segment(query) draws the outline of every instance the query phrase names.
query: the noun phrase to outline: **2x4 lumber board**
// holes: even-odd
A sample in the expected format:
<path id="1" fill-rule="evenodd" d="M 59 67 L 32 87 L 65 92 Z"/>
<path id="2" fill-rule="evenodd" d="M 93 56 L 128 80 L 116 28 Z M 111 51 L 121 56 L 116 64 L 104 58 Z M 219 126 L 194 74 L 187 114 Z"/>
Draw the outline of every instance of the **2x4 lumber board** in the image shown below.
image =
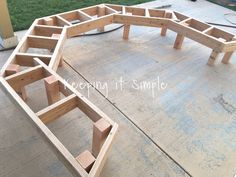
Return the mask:
<path id="1" fill-rule="evenodd" d="M 71 26 L 72 24 L 68 21 L 59 15 L 57 15 L 56 18 L 59 26 Z"/>
<path id="2" fill-rule="evenodd" d="M 19 43 L 8 59 L 4 65 L 3 66 L 0 73 L 0 76 L 4 76 L 3 77 L 5 76 L 5 71 L 9 64 L 14 62 L 15 58 L 15 54 L 17 53 L 24 43 L 27 38 L 27 36 L 31 33 L 34 28 L 34 27 L 38 22 L 38 20 L 35 20 L 29 29 Z"/>
<path id="3" fill-rule="evenodd" d="M 98 8 L 98 17 L 101 17 L 106 15 L 106 9 L 105 5 L 99 5 Z M 103 32 L 104 30 L 104 26 L 101 27 L 100 28 L 99 26 L 98 31 Z"/>
<path id="4" fill-rule="evenodd" d="M 84 22 L 83 21 L 91 20 L 93 17 L 92 17 L 89 15 L 80 10 L 78 10 L 79 18 L 80 16 L 80 21 Z"/>
<path id="5" fill-rule="evenodd" d="M 222 62 L 222 63 L 227 64 L 228 64 L 234 52 L 226 52 L 223 57 Z"/>
<path id="6" fill-rule="evenodd" d="M 114 17 L 113 22 L 115 23 L 128 24 L 144 26 L 155 27 L 162 27 L 166 24 L 167 20 L 163 18 L 146 17 L 138 16 L 133 15 L 133 16 L 117 14 L 115 14 Z"/>
<path id="7" fill-rule="evenodd" d="M 219 51 L 222 44 L 223 43 L 214 38 L 196 30 L 182 25 L 177 23 L 178 22 L 170 21 L 169 21 L 168 25 L 168 29 L 169 29 L 179 34 L 189 38 L 204 45 L 208 47 L 216 50 Z"/>
<path id="8" fill-rule="evenodd" d="M 166 36 L 167 30 L 168 30 L 167 25 L 168 27 L 167 23 L 170 21 L 167 21 L 165 25 L 161 28 L 161 36 Z M 164 18 L 171 18 L 172 17 L 172 13 L 167 13 L 165 10 L 164 13 Z"/>
<path id="9" fill-rule="evenodd" d="M 16 64 L 11 64 L 7 67 L 6 72 L 6 76 L 9 76 L 15 74 L 20 71 L 20 66 Z M 18 91 L 17 89 L 17 92 L 21 97 L 23 100 L 26 100 L 27 98 L 25 87 L 21 87 Z"/>
<path id="10" fill-rule="evenodd" d="M 91 169 L 96 159 L 95 158 L 91 153 L 90 151 L 86 150 L 85 151 L 80 154 L 80 155 L 76 157 L 76 159 L 85 170 L 89 173 L 89 172 Z"/>
<path id="11" fill-rule="evenodd" d="M 38 66 L 33 67 L 22 71 L 12 75 L 5 77 L 6 81 L 10 84 L 13 89 L 18 90 L 22 87 L 32 83 L 41 79 L 44 78 L 44 70 L 42 66 L 38 65 Z"/>
<path id="12" fill-rule="evenodd" d="M 34 30 L 34 35 L 42 36 L 46 36 L 49 37 L 53 35 L 51 34 L 60 34 L 62 32 L 62 28 L 61 27 L 51 26 L 39 25 L 35 25 Z"/>
<path id="13" fill-rule="evenodd" d="M 122 11 L 124 7 L 125 8 L 126 7 L 122 5 L 108 4 L 104 4 L 107 6 L 117 11 Z"/>
<path id="14" fill-rule="evenodd" d="M 42 61 L 47 65 L 48 65 L 52 56 L 52 55 L 37 54 L 31 53 L 16 53 L 15 57 L 16 61 L 16 63 L 22 66 L 32 67 L 35 66 L 35 62 L 33 58 L 37 57 L 38 58 Z"/>
<path id="15" fill-rule="evenodd" d="M 89 174 L 90 177 L 99 177 L 100 174 L 102 169 L 103 168 L 107 158 L 110 150 L 111 150 L 112 144 L 114 143 L 115 135 L 117 134 L 118 128 L 118 124 L 114 123 L 110 132 L 106 139 L 105 143 L 104 143 L 96 160 Z"/>
<path id="16" fill-rule="evenodd" d="M 181 49 L 184 39 L 184 36 L 179 34 L 178 33 L 174 44 L 174 48 L 177 49 Z"/>
<path id="17" fill-rule="evenodd" d="M 57 80 L 55 76 L 51 75 L 46 78 L 44 78 L 44 82 L 47 95 L 48 103 L 50 105 L 60 100 L 60 94 L 59 81 Z"/>
<path id="18" fill-rule="evenodd" d="M 112 126 L 104 119 L 102 118 L 100 119 L 96 122 L 93 124 L 93 135 L 92 150 L 92 154 L 96 157 L 97 157 L 107 137 L 110 131 Z"/>
<path id="19" fill-rule="evenodd" d="M 48 25 L 53 26 L 54 24 L 54 19 L 50 17 L 47 17 L 43 19 L 43 23 L 46 25 Z"/>
<path id="20" fill-rule="evenodd" d="M 65 90 L 63 91 L 67 90 L 70 91 L 65 93 L 65 94 L 71 92 L 76 94 L 78 103 L 78 108 L 84 113 L 94 122 L 95 122 L 101 118 L 105 118 L 112 126 L 114 123 L 108 116 L 92 103 L 85 97 L 79 92 L 75 89 L 57 74 L 56 72 L 46 65 L 40 60 L 36 58 L 34 58 L 36 62 L 44 68 L 48 73 L 48 74 L 53 75 L 59 80 L 60 84 L 60 91 Z M 62 88 L 63 86 L 63 90 Z"/>
<path id="21" fill-rule="evenodd" d="M 93 16 L 97 15 L 97 5 L 96 5 L 94 6 L 93 6 L 81 9 L 80 10 L 87 14 L 91 16 Z"/>
<path id="22" fill-rule="evenodd" d="M 105 6 L 105 14 L 110 14 L 119 13 L 119 12 L 113 9 L 108 6 Z"/>
<path id="23" fill-rule="evenodd" d="M 132 15 L 143 16 L 145 16 L 145 8 L 134 7 L 126 6 L 126 12 L 128 13 L 132 13 Z"/>
<path id="24" fill-rule="evenodd" d="M 145 17 L 150 17 L 149 9 L 147 8 L 145 8 Z"/>
<path id="25" fill-rule="evenodd" d="M 129 24 L 125 24 L 124 27 L 123 34 L 123 38 L 124 40 L 128 40 L 129 39 L 130 25 Z"/>
<path id="26" fill-rule="evenodd" d="M 207 64 L 210 66 L 213 66 L 216 60 L 219 55 L 219 52 L 214 50 L 212 50 L 212 51 Z"/>
<path id="27" fill-rule="evenodd" d="M 46 124 L 51 122 L 59 118 L 70 111 L 76 108 L 77 106 L 77 96 L 74 94 L 71 95 L 60 100 L 38 112 L 36 114 L 42 121 L 42 122 Z"/>
<path id="28" fill-rule="evenodd" d="M 62 58 L 62 54 L 65 41 L 67 38 L 67 28 L 64 28 L 61 34 L 55 49 L 50 62 L 49 64 L 49 68 L 50 67 L 54 70 L 56 71 L 58 67 L 61 62 Z"/>
<path id="29" fill-rule="evenodd" d="M 112 24 L 113 20 L 113 14 L 109 15 L 108 15 L 100 17 L 99 18 L 90 20 L 83 22 L 80 23 L 67 28 L 67 33 L 68 37 L 71 37 L 79 35 L 79 34 L 87 32 L 107 25 Z"/>
<path id="30" fill-rule="evenodd" d="M 74 177 L 88 177 L 87 173 L 76 160 L 73 156 L 64 146 L 56 137 L 46 126 L 38 117 L 29 107 L 16 93 L 11 87 L 4 79 L 4 78 L 0 77 L 0 85 L 6 93 L 8 97 L 10 97 L 13 102 L 17 104 L 16 105 L 20 107 L 23 113 L 24 112 L 27 116 L 27 117 L 37 129 L 45 142 L 46 142 L 54 153 L 63 164 L 64 164 Z"/>
<path id="31" fill-rule="evenodd" d="M 29 35 L 27 38 L 28 47 L 35 48 L 51 49 L 54 49 L 57 44 L 58 40 L 50 37 L 41 36 Z"/>
<path id="32" fill-rule="evenodd" d="M 222 45 L 221 49 L 223 49 L 220 51 L 224 52 L 228 52 L 235 51 L 236 49 L 236 41 L 229 41 L 231 42 L 227 42 L 223 45 Z"/>

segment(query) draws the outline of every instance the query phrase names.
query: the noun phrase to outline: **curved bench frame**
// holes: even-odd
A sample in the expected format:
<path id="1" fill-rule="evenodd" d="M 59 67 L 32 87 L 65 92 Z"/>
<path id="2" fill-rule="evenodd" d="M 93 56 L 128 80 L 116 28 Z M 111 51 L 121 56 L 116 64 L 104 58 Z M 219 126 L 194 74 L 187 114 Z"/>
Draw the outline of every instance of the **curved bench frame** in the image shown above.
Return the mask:
<path id="1" fill-rule="evenodd" d="M 57 68 L 63 61 L 62 53 L 65 40 L 94 29 L 98 29 L 103 32 L 105 26 L 113 23 L 124 24 L 124 30 L 123 37 L 126 41 L 129 37 L 130 25 L 137 25 L 161 28 L 161 35 L 165 36 L 168 29 L 178 33 L 174 45 L 174 49 L 180 49 L 183 43 L 185 36 L 212 49 L 211 55 L 208 61 L 208 65 L 213 65 L 219 53 L 224 52 L 223 63 L 228 63 L 236 47 L 235 35 L 209 25 L 205 23 L 175 11 L 150 9 L 108 4 L 103 4 L 94 6 L 72 11 L 37 19 L 33 23 L 25 35 L 11 55 L 1 70 L 0 82 L 2 87 L 6 92 L 28 116 L 33 123 L 38 129 L 58 157 L 70 171 L 75 176 L 90 177 L 99 176 L 100 173 L 118 128 L 118 125 L 114 122 L 80 93 L 61 78 L 56 72 Z M 83 112 L 94 122 L 93 134 L 92 153 L 88 151 L 79 155 L 78 157 L 73 157 L 72 155 L 46 126 L 45 124 L 51 122 L 56 119 L 75 108 L 79 108 Z M 36 113 L 32 111 L 25 101 L 27 97 L 26 95 L 25 86 L 42 79 L 44 80 L 49 106 L 42 110 Z M 49 55 L 34 53 L 27 53 L 29 48 L 40 48 L 47 49 L 51 51 Z M 60 97 L 60 92 L 66 97 L 62 99 Z M 22 66 L 27 69 L 21 70 Z"/>

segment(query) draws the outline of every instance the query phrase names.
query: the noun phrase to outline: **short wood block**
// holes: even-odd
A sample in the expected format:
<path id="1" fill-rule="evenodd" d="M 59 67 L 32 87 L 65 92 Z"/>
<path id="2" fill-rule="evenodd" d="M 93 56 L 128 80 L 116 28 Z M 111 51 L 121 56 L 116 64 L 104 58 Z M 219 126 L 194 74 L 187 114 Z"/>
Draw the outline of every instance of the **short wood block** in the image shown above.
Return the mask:
<path id="1" fill-rule="evenodd" d="M 181 49 L 184 39 L 184 36 L 179 34 L 178 33 L 174 44 L 174 48 L 177 49 Z"/>
<path id="2" fill-rule="evenodd" d="M 124 26 L 123 34 L 123 38 L 124 40 L 128 40 L 129 36 L 130 29 L 130 25 L 126 24 Z"/>
<path id="3" fill-rule="evenodd" d="M 57 39 L 61 38 L 60 37 L 60 34 L 55 34 L 53 33 L 51 37 Z"/>
<path id="4" fill-rule="evenodd" d="M 97 157 L 102 147 L 102 146 L 104 143 L 111 129 L 111 126 L 109 122 L 108 122 L 103 118 L 100 119 L 96 122 L 94 123 L 93 128 L 93 137 L 92 148 L 92 152 L 95 157 Z"/>
<path id="5" fill-rule="evenodd" d="M 78 156 L 77 155 L 76 159 L 82 167 L 83 168 L 89 173 L 89 172 L 91 169 L 96 159 L 95 158 L 90 152 L 90 151 L 87 150 L 85 151 Z"/>
<path id="6" fill-rule="evenodd" d="M 165 26 L 161 28 L 161 36 L 166 36 L 167 30 L 167 26 L 166 28 Z"/>
<path id="7" fill-rule="evenodd" d="M 8 76 L 12 75 L 20 71 L 20 65 L 14 64 L 9 64 L 5 71 L 5 75 Z M 15 91 L 20 95 L 23 100 L 26 100 L 27 98 L 25 87 L 22 87 L 18 90 Z"/>
<path id="8" fill-rule="evenodd" d="M 44 24 L 49 26 L 53 26 L 54 24 L 53 19 L 49 17 L 48 17 L 44 19 Z"/>
<path id="9" fill-rule="evenodd" d="M 228 64 L 234 52 L 226 52 L 224 55 L 223 60 L 222 58 L 222 63 L 227 64 Z"/>
<path id="10" fill-rule="evenodd" d="M 213 66 L 219 54 L 219 52 L 218 52 L 214 50 L 213 50 L 211 54 L 207 64 L 210 66 Z"/>
<path id="11" fill-rule="evenodd" d="M 98 17 L 100 17 L 106 15 L 106 11 L 105 6 L 101 5 L 99 6 L 98 7 Z M 98 29 L 99 32 L 104 32 L 105 28 L 106 27 L 101 27 L 99 28 Z"/>
<path id="12" fill-rule="evenodd" d="M 53 76 L 50 76 L 44 79 L 45 87 L 47 95 L 48 100 L 48 104 L 50 105 L 60 100 L 60 95 L 59 82 L 56 77 L 52 75 Z"/>

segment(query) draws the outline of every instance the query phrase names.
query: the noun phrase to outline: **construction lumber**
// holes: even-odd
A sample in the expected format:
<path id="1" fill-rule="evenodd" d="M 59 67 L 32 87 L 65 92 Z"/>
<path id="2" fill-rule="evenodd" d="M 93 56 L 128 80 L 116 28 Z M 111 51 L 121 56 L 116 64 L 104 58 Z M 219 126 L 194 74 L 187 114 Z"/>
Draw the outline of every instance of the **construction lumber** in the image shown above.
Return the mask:
<path id="1" fill-rule="evenodd" d="M 50 76 L 46 78 L 44 78 L 45 87 L 47 95 L 48 100 L 48 104 L 50 105 L 58 101 L 59 99 L 60 101 L 60 95 L 59 82 L 56 77 L 52 75 L 53 76 Z"/>
<path id="2" fill-rule="evenodd" d="M 46 124 L 51 122 L 57 119 L 63 115 L 76 108 L 77 106 L 77 96 L 74 94 L 71 95 L 60 100 L 58 100 L 53 104 L 52 104 L 44 109 L 36 113 L 37 116 Z"/>
<path id="3" fill-rule="evenodd" d="M 92 152 L 95 157 L 97 157 L 100 151 L 103 144 L 104 144 L 105 140 L 108 135 L 111 128 L 111 125 L 104 119 L 102 118 L 100 119 L 96 122 L 94 123 L 93 128 L 93 137 Z"/>
<path id="4" fill-rule="evenodd" d="M 85 151 L 78 156 L 77 155 L 76 159 L 85 170 L 89 173 L 89 172 L 91 169 L 96 159 L 95 158 L 91 153 L 91 152 L 87 150 Z"/>
<path id="5" fill-rule="evenodd" d="M 36 19 L 4 65 L 1 70 L 0 84 L 5 90 L 9 96 L 25 113 L 43 136 L 57 156 L 71 172 L 73 176 L 90 177 L 98 177 L 104 165 L 116 133 L 118 129 L 118 125 L 80 93 L 76 90 L 55 72 L 62 61 L 63 48 L 67 38 L 70 38 L 95 29 L 103 30 L 104 26 L 115 23 L 124 24 L 123 39 L 129 39 L 130 25 L 135 25 L 161 28 L 161 35 L 165 37 L 167 30 L 171 30 L 177 33 L 174 48 L 180 49 L 183 43 L 185 37 L 193 40 L 208 47 L 212 50 L 208 64 L 213 65 L 220 52 L 225 52 L 222 63 L 228 63 L 236 48 L 235 35 L 207 24 L 196 19 L 187 16 L 178 12 L 126 6 L 109 4 L 101 4 L 58 14 Z M 73 109 L 78 109 L 84 113 L 94 124 L 93 128 L 92 153 L 86 151 L 75 158 L 63 145 L 47 127 L 45 124 L 52 122 Z M 36 113 L 27 105 L 18 94 L 24 98 L 24 87 L 44 78 L 49 106 Z M 36 48 L 49 49 L 53 54 L 31 53 L 27 53 L 29 48 Z M 27 67 L 22 71 L 18 70 L 21 67 Z M 61 92 L 65 97 L 61 99 Z"/>

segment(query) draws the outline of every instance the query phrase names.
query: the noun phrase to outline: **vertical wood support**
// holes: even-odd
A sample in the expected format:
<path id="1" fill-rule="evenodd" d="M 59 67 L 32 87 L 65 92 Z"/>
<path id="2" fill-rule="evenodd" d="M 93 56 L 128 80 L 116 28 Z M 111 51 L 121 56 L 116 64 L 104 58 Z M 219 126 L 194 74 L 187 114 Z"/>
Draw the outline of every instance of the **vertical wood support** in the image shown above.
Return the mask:
<path id="1" fill-rule="evenodd" d="M 178 33 L 174 44 L 174 48 L 177 49 L 181 49 L 184 39 L 184 36 L 179 34 Z"/>
<path id="2" fill-rule="evenodd" d="M 100 17 L 106 15 L 106 11 L 105 6 L 101 5 L 99 6 L 98 7 L 98 17 Z M 99 28 L 98 29 L 99 32 L 104 32 L 105 28 L 104 26 Z"/>
<path id="3" fill-rule="evenodd" d="M 44 19 L 44 24 L 49 26 L 53 26 L 54 24 L 53 19 L 49 17 L 48 17 Z"/>
<path id="4" fill-rule="evenodd" d="M 163 26 L 161 29 L 161 36 L 166 36 L 167 30 L 167 26 Z M 172 14 L 170 13 L 166 13 L 165 11 L 164 18 L 171 18 Z"/>
<path id="5" fill-rule="evenodd" d="M 214 50 L 213 49 L 207 64 L 211 66 L 214 65 L 215 61 L 217 58 L 219 54 L 220 53 Z"/>
<path id="6" fill-rule="evenodd" d="M 227 64 L 229 63 L 229 61 L 231 58 L 234 52 L 226 52 L 223 57 L 222 62 L 222 63 Z"/>
<path id="7" fill-rule="evenodd" d="M 111 129 L 111 127 L 110 123 L 109 123 L 103 118 L 100 119 L 96 122 L 94 123 L 93 128 L 93 137 L 92 148 L 92 152 L 95 157 L 97 157 L 106 139 L 106 138 L 108 135 Z"/>
<path id="8" fill-rule="evenodd" d="M 51 37 L 59 40 L 60 36 L 60 34 L 53 33 Z M 61 67 L 63 63 L 63 58 L 62 56 L 59 63 L 59 67 Z M 52 49 L 51 52 L 54 52 L 54 49 Z"/>
<path id="9" fill-rule="evenodd" d="M 9 76 L 16 73 L 20 71 L 20 66 L 16 64 L 10 64 L 7 68 L 5 72 L 5 75 L 8 76 Z M 20 90 L 16 90 L 16 92 L 20 95 L 23 100 L 26 100 L 27 98 L 25 87 L 21 87 Z"/>
<path id="10" fill-rule="evenodd" d="M 128 24 L 124 24 L 123 37 L 124 40 L 128 40 L 129 39 L 130 25 Z"/>
<path id="11" fill-rule="evenodd" d="M 52 75 L 53 76 L 50 76 L 44 79 L 45 86 L 48 100 L 48 104 L 50 105 L 60 100 L 60 93 L 59 86 L 59 82 L 56 77 Z"/>
<path id="12" fill-rule="evenodd" d="M 87 150 L 85 151 L 78 156 L 77 155 L 76 159 L 83 168 L 89 173 L 89 172 L 91 169 L 95 161 L 95 157 Z"/>

